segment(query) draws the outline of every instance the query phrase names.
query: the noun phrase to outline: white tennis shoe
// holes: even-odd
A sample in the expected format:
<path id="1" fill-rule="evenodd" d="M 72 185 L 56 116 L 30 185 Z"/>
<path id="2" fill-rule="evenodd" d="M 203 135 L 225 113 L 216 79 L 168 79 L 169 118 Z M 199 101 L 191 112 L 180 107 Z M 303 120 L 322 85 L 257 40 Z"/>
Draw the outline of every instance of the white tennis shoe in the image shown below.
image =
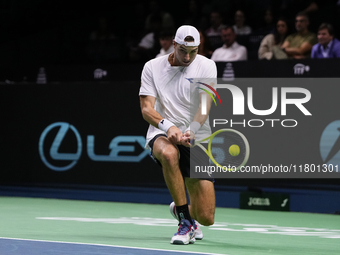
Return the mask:
<path id="1" fill-rule="evenodd" d="M 191 244 L 195 243 L 195 230 L 194 228 L 189 221 L 190 220 L 182 219 L 180 223 L 179 222 L 179 227 L 177 233 L 176 232 L 172 238 L 170 243 L 173 244 L 186 245 L 190 243 Z"/>
<path id="2" fill-rule="evenodd" d="M 202 240 L 203 238 L 203 233 L 198 222 L 197 221 L 193 219 L 194 223 L 194 226 L 193 226 L 195 230 L 195 239 L 198 240 Z M 176 203 L 172 202 L 169 207 L 171 215 L 176 219 L 179 220 L 177 216 L 177 214 L 175 204 Z"/>

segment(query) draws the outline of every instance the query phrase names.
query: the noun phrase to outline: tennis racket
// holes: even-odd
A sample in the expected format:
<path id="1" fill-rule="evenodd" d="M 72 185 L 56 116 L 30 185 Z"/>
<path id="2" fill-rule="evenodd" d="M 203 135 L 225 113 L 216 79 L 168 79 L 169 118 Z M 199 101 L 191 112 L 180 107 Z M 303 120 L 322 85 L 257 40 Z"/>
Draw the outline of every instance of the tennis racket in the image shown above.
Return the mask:
<path id="1" fill-rule="evenodd" d="M 208 137 L 198 141 L 192 140 L 190 142 L 193 146 L 197 146 L 201 148 L 209 157 L 212 162 L 217 166 L 228 171 L 235 171 L 239 169 L 247 163 L 250 153 L 250 149 L 248 141 L 246 137 L 240 132 L 236 130 L 232 129 L 221 129 L 216 131 Z M 208 150 L 200 143 L 209 140 L 208 145 Z"/>

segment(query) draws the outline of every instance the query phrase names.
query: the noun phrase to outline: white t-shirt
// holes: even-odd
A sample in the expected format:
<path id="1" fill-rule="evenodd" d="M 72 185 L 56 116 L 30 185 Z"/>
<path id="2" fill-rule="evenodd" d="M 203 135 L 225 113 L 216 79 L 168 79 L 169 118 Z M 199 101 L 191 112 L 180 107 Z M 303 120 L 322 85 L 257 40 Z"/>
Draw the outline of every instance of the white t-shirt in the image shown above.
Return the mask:
<path id="1" fill-rule="evenodd" d="M 236 61 L 247 60 L 247 50 L 244 46 L 240 45 L 236 42 L 234 42 L 228 49 L 225 44 L 221 47 L 216 49 L 213 53 L 211 57 L 212 60 L 216 62 L 221 62 Z"/>
<path id="2" fill-rule="evenodd" d="M 150 60 L 144 66 L 141 78 L 141 85 L 139 95 L 152 96 L 156 98 L 155 109 L 162 117 L 170 121 L 184 133 L 184 132 L 192 121 L 193 116 L 196 112 L 199 103 L 198 98 L 199 89 L 196 88 L 201 86 L 194 81 L 201 81 L 208 84 L 212 81 L 216 84 L 217 71 L 215 62 L 201 55 L 197 55 L 193 62 L 188 67 L 178 66 L 171 66 L 168 60 L 169 54 L 161 57 Z M 195 135 L 196 139 L 200 140 L 207 137 L 211 134 L 211 129 L 209 123 L 209 117 L 206 121 Z M 151 139 L 158 134 L 165 134 L 162 130 L 150 125 L 146 137 L 146 148 L 149 148 L 148 144 Z M 209 90 L 206 86 L 205 89 Z"/>

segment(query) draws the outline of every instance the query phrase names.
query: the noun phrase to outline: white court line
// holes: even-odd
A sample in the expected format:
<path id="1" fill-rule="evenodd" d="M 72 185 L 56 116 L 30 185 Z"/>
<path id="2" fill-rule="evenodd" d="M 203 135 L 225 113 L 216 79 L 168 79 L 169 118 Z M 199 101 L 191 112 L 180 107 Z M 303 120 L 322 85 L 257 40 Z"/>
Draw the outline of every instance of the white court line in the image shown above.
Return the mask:
<path id="1" fill-rule="evenodd" d="M 178 253 L 195 254 L 214 255 L 229 255 L 227 254 L 207 253 L 198 252 L 184 251 L 169 250 L 163 249 L 148 248 L 136 247 L 123 246 L 115 245 L 100 244 L 84 243 L 72 242 L 56 241 L 44 240 L 26 239 L 16 238 L 0 237 L 0 239 L 17 240 L 24 241 L 43 242 L 55 243 L 68 244 L 74 244 L 87 245 L 100 246 L 107 247 L 122 248 L 139 249 L 143 250 L 162 251 Z"/>

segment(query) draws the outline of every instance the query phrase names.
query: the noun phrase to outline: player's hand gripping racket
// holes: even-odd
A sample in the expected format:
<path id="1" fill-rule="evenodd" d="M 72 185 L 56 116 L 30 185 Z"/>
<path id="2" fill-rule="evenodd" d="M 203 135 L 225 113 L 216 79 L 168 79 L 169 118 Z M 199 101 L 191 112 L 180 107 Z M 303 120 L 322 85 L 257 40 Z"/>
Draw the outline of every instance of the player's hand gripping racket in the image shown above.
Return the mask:
<path id="1" fill-rule="evenodd" d="M 248 141 L 244 135 L 240 132 L 236 130 L 232 129 L 220 129 L 208 137 L 204 139 L 198 141 L 192 140 L 190 142 L 193 146 L 197 146 L 201 148 L 208 155 L 211 160 L 215 165 L 227 170 L 231 171 L 237 170 L 246 164 L 248 160 L 250 152 L 250 149 Z M 200 143 L 209 140 L 208 145 L 208 150 Z"/>

